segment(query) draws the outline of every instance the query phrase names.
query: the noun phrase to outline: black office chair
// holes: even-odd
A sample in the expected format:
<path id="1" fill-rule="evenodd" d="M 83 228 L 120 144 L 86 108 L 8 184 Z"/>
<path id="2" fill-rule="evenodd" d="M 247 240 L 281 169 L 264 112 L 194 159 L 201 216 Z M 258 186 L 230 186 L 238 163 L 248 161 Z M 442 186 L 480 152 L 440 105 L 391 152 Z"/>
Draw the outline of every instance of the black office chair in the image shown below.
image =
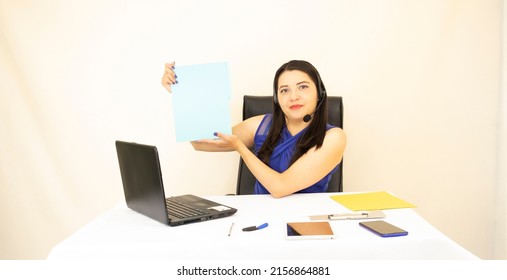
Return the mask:
<path id="1" fill-rule="evenodd" d="M 244 95 L 243 112 L 243 120 L 255 116 L 273 112 L 273 96 L 254 96 Z M 240 157 L 236 194 L 239 195 L 253 194 L 256 180 L 255 178 L 241 158 Z M 332 96 L 328 96 L 328 123 L 338 127 L 343 128 L 343 106 L 341 97 Z M 342 169 L 343 161 L 338 165 L 338 169 L 331 177 L 328 187 L 327 192 L 343 192 L 342 179 Z"/>

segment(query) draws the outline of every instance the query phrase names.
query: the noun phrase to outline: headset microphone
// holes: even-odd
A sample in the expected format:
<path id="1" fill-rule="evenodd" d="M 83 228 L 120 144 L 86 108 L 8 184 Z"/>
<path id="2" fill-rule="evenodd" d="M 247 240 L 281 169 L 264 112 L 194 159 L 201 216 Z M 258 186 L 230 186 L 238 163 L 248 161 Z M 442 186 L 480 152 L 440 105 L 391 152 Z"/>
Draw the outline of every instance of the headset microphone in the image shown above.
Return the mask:
<path id="1" fill-rule="evenodd" d="M 307 114 L 303 117 L 303 121 L 306 123 L 310 122 L 310 121 L 312 118 L 313 117 L 309 114 Z M 323 102 L 322 99 L 320 99 L 317 104 L 316 108 L 312 114 L 312 115 L 315 114 L 315 113 L 319 108 Z"/>

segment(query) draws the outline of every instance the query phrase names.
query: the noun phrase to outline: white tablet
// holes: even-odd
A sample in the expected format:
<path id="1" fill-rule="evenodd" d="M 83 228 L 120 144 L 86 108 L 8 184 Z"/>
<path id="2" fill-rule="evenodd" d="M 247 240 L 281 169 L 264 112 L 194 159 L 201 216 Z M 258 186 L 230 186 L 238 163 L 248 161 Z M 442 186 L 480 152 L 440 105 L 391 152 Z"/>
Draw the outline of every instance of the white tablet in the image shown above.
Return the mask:
<path id="1" fill-rule="evenodd" d="M 312 221 L 310 222 L 288 222 L 286 232 L 286 238 L 290 240 L 315 239 L 334 239 L 334 233 L 328 221 L 320 221 L 316 222 Z"/>

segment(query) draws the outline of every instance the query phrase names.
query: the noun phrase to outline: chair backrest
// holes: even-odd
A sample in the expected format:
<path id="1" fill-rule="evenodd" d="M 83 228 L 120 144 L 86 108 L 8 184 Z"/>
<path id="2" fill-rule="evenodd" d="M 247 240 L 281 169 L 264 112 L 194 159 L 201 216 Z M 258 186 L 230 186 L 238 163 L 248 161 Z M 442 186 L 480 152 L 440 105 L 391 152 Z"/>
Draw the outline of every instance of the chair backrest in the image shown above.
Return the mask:
<path id="1" fill-rule="evenodd" d="M 247 119 L 254 116 L 273 112 L 273 96 L 254 96 L 244 95 L 243 112 L 243 120 Z M 253 194 L 256 180 L 241 158 L 240 157 L 236 194 L 238 195 Z M 341 97 L 331 96 L 327 96 L 328 106 L 328 123 L 338 127 L 343 128 L 343 106 Z M 342 179 L 343 161 L 338 165 L 338 169 L 332 176 L 329 183 L 327 192 L 343 192 Z"/>

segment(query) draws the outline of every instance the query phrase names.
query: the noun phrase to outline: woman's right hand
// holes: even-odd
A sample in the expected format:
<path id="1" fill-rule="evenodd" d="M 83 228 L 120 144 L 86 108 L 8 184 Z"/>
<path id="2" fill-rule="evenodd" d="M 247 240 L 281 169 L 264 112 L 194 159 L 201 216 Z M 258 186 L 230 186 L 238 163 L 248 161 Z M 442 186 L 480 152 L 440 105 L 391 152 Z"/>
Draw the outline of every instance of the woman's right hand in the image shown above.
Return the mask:
<path id="1" fill-rule="evenodd" d="M 168 92 L 171 93 L 171 85 L 175 84 L 177 83 L 176 78 L 176 76 L 174 72 L 174 68 L 175 62 L 171 62 L 173 63 L 166 63 L 165 66 L 164 74 L 163 74 L 161 82 Z"/>

